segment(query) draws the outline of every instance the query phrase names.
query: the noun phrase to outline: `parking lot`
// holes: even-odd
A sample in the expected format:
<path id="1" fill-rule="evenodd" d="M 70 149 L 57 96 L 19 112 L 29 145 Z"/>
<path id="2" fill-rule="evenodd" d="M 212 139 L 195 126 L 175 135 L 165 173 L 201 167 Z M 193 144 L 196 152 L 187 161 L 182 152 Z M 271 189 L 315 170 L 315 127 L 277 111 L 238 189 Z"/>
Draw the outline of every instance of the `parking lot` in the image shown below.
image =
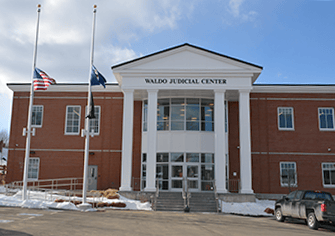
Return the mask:
<path id="1" fill-rule="evenodd" d="M 335 227 L 328 226 L 321 228 L 317 231 L 311 230 L 304 224 L 304 221 L 293 220 L 283 223 L 276 222 L 274 217 L 250 217 L 225 214 L 214 214 L 171 212 L 132 211 L 116 210 L 107 210 L 103 212 L 83 212 L 51 210 L 43 210 L 0 207 L 0 235 L 20 235 L 24 236 L 31 235 L 124 235 L 231 235 L 303 235 L 333 235 L 335 231 Z"/>

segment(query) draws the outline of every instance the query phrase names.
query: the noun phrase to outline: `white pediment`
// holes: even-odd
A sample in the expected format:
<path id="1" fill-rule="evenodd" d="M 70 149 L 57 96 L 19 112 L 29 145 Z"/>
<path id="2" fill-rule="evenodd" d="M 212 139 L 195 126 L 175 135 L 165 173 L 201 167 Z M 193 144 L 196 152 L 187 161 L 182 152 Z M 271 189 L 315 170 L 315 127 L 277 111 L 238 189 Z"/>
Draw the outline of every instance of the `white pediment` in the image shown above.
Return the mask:
<path id="1" fill-rule="evenodd" d="M 188 44 L 184 44 L 155 53 L 130 61 L 112 67 L 113 72 L 120 85 L 122 86 L 124 78 L 134 78 L 153 77 L 157 78 L 174 76 L 175 78 L 180 77 L 187 78 L 200 76 L 205 77 L 213 77 L 230 78 L 237 77 L 244 78 L 246 77 L 251 78 L 251 83 L 254 82 L 262 71 L 262 67 L 237 59 L 214 52 Z"/>
<path id="2" fill-rule="evenodd" d="M 167 71 L 171 71 L 175 70 L 180 71 L 191 71 L 195 70 L 198 71 L 202 70 L 206 71 L 210 70 L 221 71 L 227 70 L 228 71 L 261 71 L 261 67 L 226 56 L 212 52 L 187 44 L 160 52 L 122 64 L 113 68 L 114 72 L 123 71 L 160 71 L 158 70 Z"/>

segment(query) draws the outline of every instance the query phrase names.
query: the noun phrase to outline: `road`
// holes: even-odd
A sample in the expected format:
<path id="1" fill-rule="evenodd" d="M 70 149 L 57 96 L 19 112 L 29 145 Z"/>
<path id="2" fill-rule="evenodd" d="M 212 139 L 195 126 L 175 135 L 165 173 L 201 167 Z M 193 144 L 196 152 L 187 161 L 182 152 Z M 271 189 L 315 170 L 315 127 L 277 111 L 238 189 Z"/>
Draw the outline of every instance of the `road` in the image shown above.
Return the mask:
<path id="1" fill-rule="evenodd" d="M 213 214 L 170 212 L 127 211 L 121 210 L 107 210 L 103 212 L 83 212 L 13 208 L 0 207 L 0 235 L 6 235 L 25 236 L 32 235 L 36 236 L 43 235 L 69 235 L 73 236 L 98 235 L 175 235 L 190 235 L 194 236 L 221 235 L 243 236 L 264 235 L 279 236 L 288 235 L 292 236 L 305 235 L 333 235 L 335 231 L 335 227 L 329 226 L 322 228 L 317 231 L 308 228 L 303 221 L 293 220 L 282 223 L 275 221 L 274 217 L 249 217 L 226 214 Z"/>

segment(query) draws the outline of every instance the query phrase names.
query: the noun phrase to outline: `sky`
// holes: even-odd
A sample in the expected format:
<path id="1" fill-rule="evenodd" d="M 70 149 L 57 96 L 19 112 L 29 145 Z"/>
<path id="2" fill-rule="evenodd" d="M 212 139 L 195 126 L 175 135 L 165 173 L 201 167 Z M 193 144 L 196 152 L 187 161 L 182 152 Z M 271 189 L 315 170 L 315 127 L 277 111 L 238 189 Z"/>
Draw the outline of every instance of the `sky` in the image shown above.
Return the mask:
<path id="1" fill-rule="evenodd" d="M 90 52 L 92 32 L 93 4 L 97 5 L 94 59 L 94 64 L 110 83 L 116 81 L 111 70 L 111 66 L 175 46 L 187 43 L 264 67 L 263 72 L 255 83 L 270 84 L 335 84 L 335 28 L 335 0 L 161 0 L 10 0 L 1 0 L 0 29 L 0 131 L 4 129 L 9 132 L 12 106 L 12 91 L 7 87 L 6 83 L 30 83 L 32 71 L 37 15 L 37 4 L 42 4 L 37 54 L 37 67 L 45 71 L 59 83 L 87 83 L 90 70 Z"/>

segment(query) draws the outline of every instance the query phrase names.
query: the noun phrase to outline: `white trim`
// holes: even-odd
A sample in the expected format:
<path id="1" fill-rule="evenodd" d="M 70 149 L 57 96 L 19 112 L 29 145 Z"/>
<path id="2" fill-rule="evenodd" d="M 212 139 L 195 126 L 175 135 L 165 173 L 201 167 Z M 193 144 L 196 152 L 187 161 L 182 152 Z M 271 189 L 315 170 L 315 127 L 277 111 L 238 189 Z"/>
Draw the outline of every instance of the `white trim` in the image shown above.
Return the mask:
<path id="1" fill-rule="evenodd" d="M 334 116 L 334 108 L 332 107 L 318 107 L 318 112 L 317 112 L 319 124 L 319 130 L 322 131 L 335 131 Z M 321 128 L 320 117 L 320 113 L 319 115 L 320 109 L 331 109 L 332 111 L 332 112 L 333 128 Z"/>
<path id="2" fill-rule="evenodd" d="M 334 168 L 333 169 L 327 168 L 324 170 L 335 170 L 335 162 L 323 162 L 321 163 L 321 167 L 322 173 L 321 171 L 322 179 L 323 187 L 328 188 L 335 188 L 335 183 L 331 184 L 327 184 L 327 186 L 324 181 L 324 175 L 323 171 L 324 171 L 323 165 L 326 164 L 330 164 L 334 165 Z"/>
<path id="3" fill-rule="evenodd" d="M 51 151 L 55 151 L 70 152 L 82 152 L 85 150 L 83 149 L 39 149 L 33 148 L 34 151 L 47 151 L 47 152 Z M 122 152 L 122 150 L 93 150 L 91 149 L 88 151 L 93 152 L 111 152 L 115 153 L 118 152 Z M 8 150 L 15 151 L 23 151 L 26 149 L 24 148 L 8 148 Z"/>
<path id="4" fill-rule="evenodd" d="M 74 84 L 68 83 L 70 84 L 57 84 L 49 86 L 47 90 L 40 90 L 34 93 L 42 94 L 40 93 L 57 92 L 87 92 L 87 88 L 88 84 L 82 83 L 84 84 Z M 106 84 L 106 89 L 102 86 L 92 86 L 92 92 L 122 92 L 118 84 L 116 83 L 114 84 Z M 26 92 L 30 91 L 31 85 L 32 84 L 21 84 L 17 83 L 19 84 L 7 84 L 7 87 L 14 92 Z"/>
<path id="5" fill-rule="evenodd" d="M 288 184 L 282 182 L 282 164 L 294 164 L 294 168 L 295 182 L 291 187 L 298 187 L 297 180 L 297 167 L 296 162 L 282 161 L 280 163 L 279 161 L 280 169 L 280 183 L 281 187 L 288 187 Z"/>
<path id="6" fill-rule="evenodd" d="M 66 108 L 65 124 L 64 134 L 67 135 L 79 135 L 80 133 L 80 128 L 81 112 L 81 106 L 79 105 L 67 105 Z M 68 111 L 68 107 L 79 107 L 79 116 L 78 131 L 77 133 L 72 133 L 71 131 L 71 133 L 66 131 L 67 127 L 67 121 Z"/>
<path id="7" fill-rule="evenodd" d="M 277 116 L 278 130 L 283 131 L 293 131 L 295 130 L 294 121 L 294 111 L 293 107 L 277 107 Z M 292 123 L 292 128 L 281 128 L 280 126 L 279 113 L 279 109 L 291 109 Z"/>
<path id="8" fill-rule="evenodd" d="M 31 127 L 40 128 L 42 127 L 43 123 L 44 108 L 44 106 L 42 105 L 33 105 L 33 109 L 32 114 L 34 112 L 34 108 L 38 107 L 42 107 L 42 109 L 41 114 L 42 112 L 41 119 L 41 124 L 39 125 L 31 124 Z M 36 119 L 35 120 L 36 122 Z M 33 123 L 33 120 L 32 121 Z"/>
<path id="9" fill-rule="evenodd" d="M 36 157 L 29 157 L 28 169 L 28 173 L 27 177 L 28 175 L 28 180 L 32 181 L 37 180 L 38 180 L 39 176 L 39 170 L 40 162 L 40 158 Z M 31 170 L 31 166 L 30 168 L 31 163 L 29 162 L 32 160 L 38 160 L 37 173 L 37 178 L 29 178 L 29 172 L 30 174 L 29 170 Z"/>

